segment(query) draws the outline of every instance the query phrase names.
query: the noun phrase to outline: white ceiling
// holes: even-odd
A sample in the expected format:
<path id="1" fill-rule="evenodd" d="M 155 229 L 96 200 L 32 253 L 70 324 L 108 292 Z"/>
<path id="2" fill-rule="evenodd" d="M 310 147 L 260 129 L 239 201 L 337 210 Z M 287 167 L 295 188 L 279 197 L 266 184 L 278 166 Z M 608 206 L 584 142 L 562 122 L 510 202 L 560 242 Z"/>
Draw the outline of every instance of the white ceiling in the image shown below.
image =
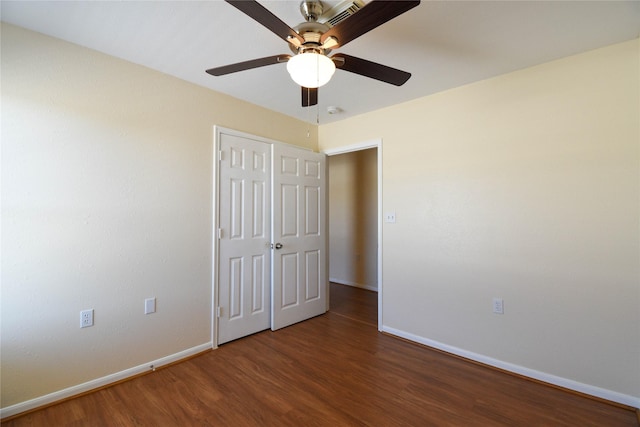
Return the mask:
<path id="1" fill-rule="evenodd" d="M 327 123 L 559 58 L 639 37 L 640 31 L 640 1 L 424 1 L 417 7 L 343 46 L 338 51 L 411 72 L 413 77 L 403 86 L 398 87 L 339 70 L 328 84 L 319 89 L 319 107 L 301 108 L 300 90 L 288 76 L 285 65 L 275 65 L 218 77 L 205 74 L 206 69 L 236 62 L 290 52 L 284 41 L 233 7 L 221 1 L 13 1 L 1 0 L 1 17 L 3 21 L 97 50 L 306 121 Z M 299 1 L 272 1 L 260 0 L 262 4 L 293 28 L 303 20 L 298 10 Z M 338 106 L 343 112 L 329 116 L 327 106 Z"/>

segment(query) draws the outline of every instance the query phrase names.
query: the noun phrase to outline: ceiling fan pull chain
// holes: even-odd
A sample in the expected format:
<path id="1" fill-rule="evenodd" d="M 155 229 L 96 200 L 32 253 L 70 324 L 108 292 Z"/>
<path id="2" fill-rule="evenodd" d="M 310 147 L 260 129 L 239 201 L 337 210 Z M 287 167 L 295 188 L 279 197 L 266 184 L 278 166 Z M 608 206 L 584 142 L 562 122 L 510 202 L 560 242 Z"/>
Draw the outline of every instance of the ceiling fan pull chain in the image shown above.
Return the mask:
<path id="1" fill-rule="evenodd" d="M 312 108 L 307 108 L 307 129 L 307 138 L 310 138 L 310 116 L 309 118 L 310 110 Z M 309 88 L 305 88 L 305 89 L 309 95 L 310 90 Z"/>

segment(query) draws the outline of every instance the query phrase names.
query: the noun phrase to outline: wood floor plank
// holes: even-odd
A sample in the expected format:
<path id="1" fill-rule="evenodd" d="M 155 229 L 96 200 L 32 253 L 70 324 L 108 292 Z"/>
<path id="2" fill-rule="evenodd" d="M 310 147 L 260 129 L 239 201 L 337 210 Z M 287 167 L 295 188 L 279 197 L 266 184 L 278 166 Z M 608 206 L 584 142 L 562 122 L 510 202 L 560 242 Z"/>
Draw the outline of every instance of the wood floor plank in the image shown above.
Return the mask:
<path id="1" fill-rule="evenodd" d="M 332 285 L 331 312 L 275 332 L 267 331 L 225 344 L 216 350 L 143 376 L 1 423 L 9 427 L 36 426 L 581 426 L 639 426 L 635 412 L 505 373 L 381 333 L 377 332 L 377 293 L 339 285 Z"/>

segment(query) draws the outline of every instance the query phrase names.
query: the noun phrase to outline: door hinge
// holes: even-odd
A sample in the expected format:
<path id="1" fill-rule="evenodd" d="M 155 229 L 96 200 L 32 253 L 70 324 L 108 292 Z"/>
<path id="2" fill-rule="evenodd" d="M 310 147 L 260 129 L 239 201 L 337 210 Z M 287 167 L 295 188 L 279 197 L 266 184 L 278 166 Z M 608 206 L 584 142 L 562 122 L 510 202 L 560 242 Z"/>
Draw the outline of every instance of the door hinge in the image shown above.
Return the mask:
<path id="1" fill-rule="evenodd" d="M 217 238 L 220 239 L 222 239 L 223 234 L 223 230 L 222 228 L 218 228 L 217 234 Z"/>
<path id="2" fill-rule="evenodd" d="M 224 156 L 223 157 L 224 152 L 221 150 L 219 150 L 219 156 L 218 160 L 221 161 L 222 161 Z"/>
<path id="3" fill-rule="evenodd" d="M 216 317 L 219 318 L 221 317 L 222 311 L 221 307 L 219 305 L 216 309 Z"/>

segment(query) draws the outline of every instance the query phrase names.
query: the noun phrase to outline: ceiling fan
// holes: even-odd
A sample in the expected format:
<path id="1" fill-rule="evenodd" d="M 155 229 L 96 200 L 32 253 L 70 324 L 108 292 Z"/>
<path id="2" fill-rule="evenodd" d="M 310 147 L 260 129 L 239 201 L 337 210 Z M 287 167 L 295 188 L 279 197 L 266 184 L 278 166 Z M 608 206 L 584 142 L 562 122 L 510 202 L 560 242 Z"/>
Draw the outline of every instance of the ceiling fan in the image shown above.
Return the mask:
<path id="1" fill-rule="evenodd" d="M 337 68 L 398 86 L 402 85 L 411 77 L 410 73 L 363 59 L 340 53 L 328 56 L 332 49 L 336 49 L 418 5 L 421 0 L 372 0 L 354 14 L 332 26 L 317 21 L 323 12 L 323 4 L 318 0 L 301 1 L 300 9 L 305 21 L 293 29 L 255 0 L 224 0 L 271 31 L 288 43 L 293 55 L 285 54 L 266 57 L 213 68 L 206 70 L 208 74 L 219 76 L 269 65 L 287 63 L 287 69 L 293 80 L 302 87 L 302 107 L 317 105 L 318 99 L 318 88 L 328 82 Z"/>

